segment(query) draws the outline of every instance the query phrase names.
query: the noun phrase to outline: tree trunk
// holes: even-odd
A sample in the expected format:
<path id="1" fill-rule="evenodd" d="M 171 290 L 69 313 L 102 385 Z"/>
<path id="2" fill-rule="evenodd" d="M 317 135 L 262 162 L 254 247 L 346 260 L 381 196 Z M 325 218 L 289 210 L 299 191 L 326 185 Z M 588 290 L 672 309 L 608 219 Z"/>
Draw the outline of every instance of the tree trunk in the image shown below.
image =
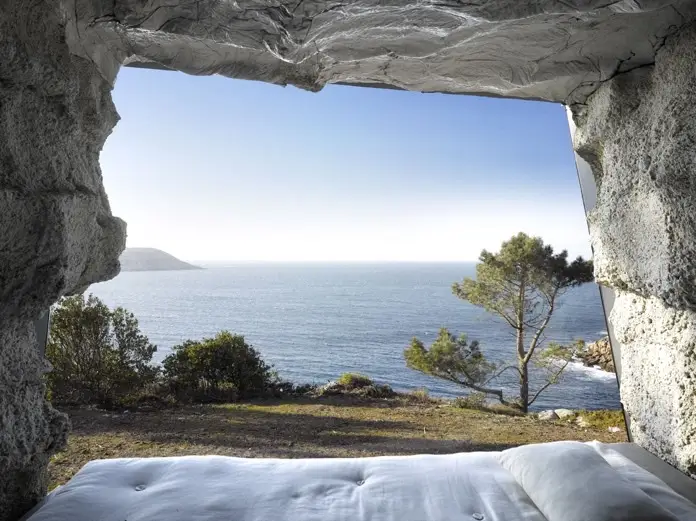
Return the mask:
<path id="1" fill-rule="evenodd" d="M 517 306 L 517 314 L 516 318 L 517 324 L 516 346 L 517 350 L 518 366 L 520 374 L 520 407 L 525 414 L 528 410 L 529 392 L 528 363 L 525 360 L 526 356 L 524 340 L 524 304 L 526 284 L 524 275 L 522 275 L 519 290 Z"/>
<path id="2" fill-rule="evenodd" d="M 519 361 L 520 383 L 520 405 L 522 412 L 527 413 L 529 405 L 529 383 L 528 364 L 522 360 Z"/>

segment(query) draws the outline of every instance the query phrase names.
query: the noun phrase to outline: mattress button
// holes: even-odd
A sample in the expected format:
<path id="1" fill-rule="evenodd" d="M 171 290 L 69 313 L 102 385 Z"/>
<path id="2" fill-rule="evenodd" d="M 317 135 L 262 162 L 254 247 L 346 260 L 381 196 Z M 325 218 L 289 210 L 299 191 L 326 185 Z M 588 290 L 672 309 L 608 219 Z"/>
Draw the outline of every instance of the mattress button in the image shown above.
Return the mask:
<path id="1" fill-rule="evenodd" d="M 138 491 L 143 491 L 146 487 L 143 485 L 139 485 L 135 487 L 135 490 Z"/>
<path id="2" fill-rule="evenodd" d="M 480 521 L 481 521 L 486 517 L 482 514 L 477 512 L 475 513 L 473 513 L 472 516 L 475 520 Z"/>
<path id="3" fill-rule="evenodd" d="M 365 483 L 364 480 L 358 480 L 357 483 L 358 486 L 362 486 Z"/>

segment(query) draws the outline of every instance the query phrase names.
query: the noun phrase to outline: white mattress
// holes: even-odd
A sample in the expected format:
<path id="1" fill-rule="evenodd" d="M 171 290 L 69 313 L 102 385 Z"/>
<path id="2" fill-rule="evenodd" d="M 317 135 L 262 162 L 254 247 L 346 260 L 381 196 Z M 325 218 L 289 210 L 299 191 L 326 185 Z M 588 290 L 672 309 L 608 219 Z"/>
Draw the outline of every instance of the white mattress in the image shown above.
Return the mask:
<path id="1" fill-rule="evenodd" d="M 348 459 L 317 459 L 293 460 L 228 458 L 216 456 L 99 460 L 88 463 L 68 484 L 56 490 L 27 518 L 31 521 L 381 521 L 548 521 L 515 476 L 501 465 L 501 452 Z M 649 495 L 674 516 L 664 518 L 696 521 L 696 507 L 644 470 L 625 466 L 624 458 L 605 445 L 595 442 L 587 445 L 611 464 L 619 480 L 625 480 L 638 489 L 648 482 Z"/>

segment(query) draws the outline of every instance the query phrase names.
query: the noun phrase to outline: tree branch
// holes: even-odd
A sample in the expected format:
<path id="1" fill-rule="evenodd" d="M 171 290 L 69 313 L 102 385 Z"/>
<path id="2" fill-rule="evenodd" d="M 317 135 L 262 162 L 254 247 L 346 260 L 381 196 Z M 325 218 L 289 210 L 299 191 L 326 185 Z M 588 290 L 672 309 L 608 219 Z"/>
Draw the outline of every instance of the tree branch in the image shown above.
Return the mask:
<path id="1" fill-rule="evenodd" d="M 554 291 L 549 302 L 549 308 L 546 317 L 534 335 L 530 344 L 530 347 L 525 356 L 523 360 L 523 363 L 527 364 L 530 360 L 534 353 L 537 347 L 540 337 L 547 326 L 549 322 L 554 311 L 555 300 L 555 296 L 557 291 Z"/>
<path id="2" fill-rule="evenodd" d="M 536 400 L 540 394 L 555 382 L 549 381 L 543 385 L 534 395 L 528 402 L 528 406 L 531 406 Z"/>
<path id="3" fill-rule="evenodd" d="M 528 405 L 533 404 L 542 392 L 555 383 L 557 383 L 557 379 L 563 372 L 566 368 L 570 362 L 569 358 L 562 366 L 558 371 L 556 371 L 554 375 L 550 377 L 546 383 L 536 392 L 532 398 L 528 403 Z"/>
<path id="4" fill-rule="evenodd" d="M 503 391 L 499 389 L 493 389 L 485 387 L 489 381 L 487 381 L 482 385 L 480 386 L 470 381 L 465 381 L 457 378 L 449 372 L 444 372 L 441 376 L 445 379 L 458 384 L 464 387 L 472 389 L 478 392 L 496 396 L 500 403 L 507 405 L 507 403 L 504 399 Z M 469 377 L 465 372 L 464 374 Z"/>
<path id="5" fill-rule="evenodd" d="M 520 376 L 522 374 L 521 373 L 518 367 L 513 365 L 509 365 L 503 368 L 503 369 L 486 380 L 483 385 L 487 385 L 488 383 L 502 375 L 504 372 L 511 369 L 517 371 Z"/>

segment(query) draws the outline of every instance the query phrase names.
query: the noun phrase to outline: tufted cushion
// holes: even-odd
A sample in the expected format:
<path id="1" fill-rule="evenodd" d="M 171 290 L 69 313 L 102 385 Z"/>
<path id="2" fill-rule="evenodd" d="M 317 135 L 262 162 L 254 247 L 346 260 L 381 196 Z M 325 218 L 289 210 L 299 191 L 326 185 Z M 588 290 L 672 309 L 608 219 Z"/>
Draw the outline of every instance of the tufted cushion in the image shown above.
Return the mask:
<path id="1" fill-rule="evenodd" d="M 201 457 L 102 460 L 89 463 L 65 486 L 59 490 L 31 517 L 31 521 L 370 521 L 544 521 L 543 517 L 511 476 L 496 462 L 496 453 L 473 453 L 441 456 L 418 456 L 351 459 L 282 460 Z"/>
<path id="2" fill-rule="evenodd" d="M 88 463 L 69 483 L 55 491 L 28 517 L 29 521 L 565 521 L 643 520 L 658 521 L 696 521 L 696 507 L 669 489 L 657 478 L 623 459 L 605 445 L 565 442 L 527 446 L 498 453 L 470 453 L 435 456 L 429 455 L 400 457 L 292 460 L 231 458 L 218 456 L 100 460 Z"/>

